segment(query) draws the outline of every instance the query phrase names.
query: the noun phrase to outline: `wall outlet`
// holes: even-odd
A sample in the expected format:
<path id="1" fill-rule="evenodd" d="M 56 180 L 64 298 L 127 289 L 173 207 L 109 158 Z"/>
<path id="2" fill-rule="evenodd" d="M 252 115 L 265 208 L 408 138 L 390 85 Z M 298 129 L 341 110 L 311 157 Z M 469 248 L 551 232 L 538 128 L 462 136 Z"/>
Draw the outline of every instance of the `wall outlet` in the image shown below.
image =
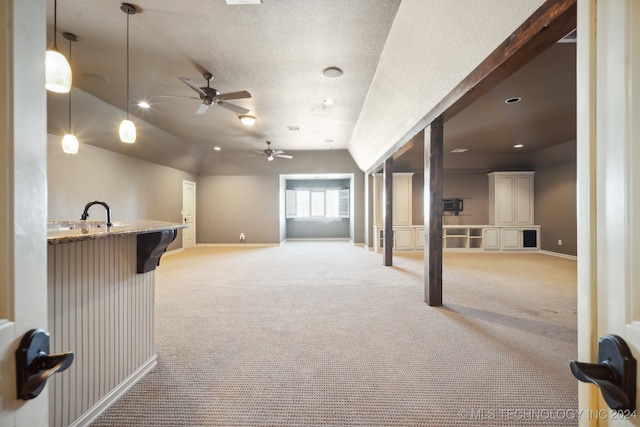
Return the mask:
<path id="1" fill-rule="evenodd" d="M 562 245 L 562 239 L 561 241 L 559 238 L 558 243 L 559 246 Z"/>

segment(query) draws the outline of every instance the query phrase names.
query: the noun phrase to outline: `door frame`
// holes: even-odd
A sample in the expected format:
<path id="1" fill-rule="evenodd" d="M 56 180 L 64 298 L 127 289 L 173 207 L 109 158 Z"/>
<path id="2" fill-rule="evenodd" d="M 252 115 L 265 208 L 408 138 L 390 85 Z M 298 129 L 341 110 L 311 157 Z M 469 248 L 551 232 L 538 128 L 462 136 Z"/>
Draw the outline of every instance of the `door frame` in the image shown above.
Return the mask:
<path id="1" fill-rule="evenodd" d="M 18 427 L 48 425 L 48 386 L 37 398 L 26 401 L 17 399 L 15 352 L 24 334 L 34 328 L 48 328 L 46 223 L 47 216 L 47 121 L 44 67 L 44 53 L 46 49 L 46 2 L 27 2 L 16 0 L 6 0 L 0 7 L 0 20 L 5 31 L 0 35 L 0 41 L 6 48 L 0 57 L 0 74 L 4 82 L 0 91 L 0 168 L 3 172 L 0 177 L 0 199 L 3 207 L 0 218 L 0 424 Z"/>

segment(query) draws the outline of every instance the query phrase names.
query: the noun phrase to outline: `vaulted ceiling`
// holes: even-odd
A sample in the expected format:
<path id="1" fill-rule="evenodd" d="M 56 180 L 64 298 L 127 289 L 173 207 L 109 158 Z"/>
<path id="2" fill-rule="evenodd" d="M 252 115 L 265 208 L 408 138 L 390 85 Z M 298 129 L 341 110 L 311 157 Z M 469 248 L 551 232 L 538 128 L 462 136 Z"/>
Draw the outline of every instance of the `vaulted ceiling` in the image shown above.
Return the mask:
<path id="1" fill-rule="evenodd" d="M 542 4 L 543 0 L 485 0 L 481 1 L 399 0 L 263 0 L 257 4 L 231 5 L 232 0 L 141 0 L 133 2 L 139 12 L 130 16 L 130 87 L 129 110 L 138 126 L 138 142 L 132 147 L 118 141 L 117 128 L 126 111 L 126 15 L 120 8 L 120 1 L 59 0 L 57 6 L 57 45 L 66 56 L 70 45 L 61 33 L 72 32 L 79 38 L 70 51 L 74 78 L 72 109 L 73 129 L 82 142 L 196 173 L 216 145 L 224 150 L 249 153 L 264 148 L 266 139 L 272 141 L 274 147 L 285 151 L 347 149 L 363 171 L 375 165 L 382 155 L 518 26 Z M 513 96 L 523 96 L 523 102 L 497 116 L 485 104 L 474 113 L 460 113 L 460 123 L 446 133 L 453 142 L 478 150 L 498 142 L 521 141 L 542 146 L 557 143 L 558 133 L 546 125 L 538 125 L 539 134 L 505 128 L 519 123 L 517 109 L 535 108 L 539 114 L 546 110 L 539 101 L 549 96 L 535 89 L 529 79 L 522 78 L 532 92 L 513 92 Z M 223 93 L 247 90 L 252 98 L 229 101 L 258 118 L 253 128 L 241 125 L 237 112 L 213 104 L 204 114 L 195 114 L 202 101 L 187 98 L 198 94 L 178 78 L 187 77 L 200 86 L 205 86 L 204 71 L 214 74 L 210 85 Z M 68 127 L 68 95 L 48 94 L 49 133 L 63 135 Z M 48 3 L 48 44 L 53 44 L 53 0 Z M 339 78 L 327 78 L 321 74 L 326 67 L 339 67 L 344 73 Z M 549 100 L 556 106 L 548 112 L 557 119 L 566 109 L 565 104 Z M 486 104 L 507 95 L 510 91 L 489 93 Z M 561 79 L 546 90 L 555 94 L 566 84 Z M 141 109 L 136 105 L 141 99 L 150 102 L 151 109 Z M 564 52 L 549 60 L 565 62 Z M 323 104 L 328 97 L 336 101 L 331 107 Z M 545 120 L 540 114 L 533 121 Z"/>

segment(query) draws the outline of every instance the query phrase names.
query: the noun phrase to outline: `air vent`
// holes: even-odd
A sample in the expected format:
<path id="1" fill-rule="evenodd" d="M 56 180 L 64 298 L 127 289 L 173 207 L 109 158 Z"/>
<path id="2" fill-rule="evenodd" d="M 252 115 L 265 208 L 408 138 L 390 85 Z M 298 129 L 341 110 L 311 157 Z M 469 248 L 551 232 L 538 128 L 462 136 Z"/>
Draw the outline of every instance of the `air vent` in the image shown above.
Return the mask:
<path id="1" fill-rule="evenodd" d="M 229 5 L 246 5 L 261 4 L 261 0 L 226 0 L 226 4 Z"/>
<path id="2" fill-rule="evenodd" d="M 287 126 L 287 127 L 289 130 L 290 131 L 300 131 L 300 126 Z"/>

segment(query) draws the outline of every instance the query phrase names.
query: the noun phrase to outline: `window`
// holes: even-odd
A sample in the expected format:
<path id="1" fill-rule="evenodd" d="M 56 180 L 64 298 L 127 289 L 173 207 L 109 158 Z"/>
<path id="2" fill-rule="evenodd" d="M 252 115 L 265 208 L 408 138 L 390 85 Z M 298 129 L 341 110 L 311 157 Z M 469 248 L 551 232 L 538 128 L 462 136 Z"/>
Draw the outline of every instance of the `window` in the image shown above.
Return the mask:
<path id="1" fill-rule="evenodd" d="M 349 218 L 349 189 L 343 189 L 312 188 L 314 189 L 300 189 L 286 190 L 286 218 L 309 219 L 326 219 Z"/>

